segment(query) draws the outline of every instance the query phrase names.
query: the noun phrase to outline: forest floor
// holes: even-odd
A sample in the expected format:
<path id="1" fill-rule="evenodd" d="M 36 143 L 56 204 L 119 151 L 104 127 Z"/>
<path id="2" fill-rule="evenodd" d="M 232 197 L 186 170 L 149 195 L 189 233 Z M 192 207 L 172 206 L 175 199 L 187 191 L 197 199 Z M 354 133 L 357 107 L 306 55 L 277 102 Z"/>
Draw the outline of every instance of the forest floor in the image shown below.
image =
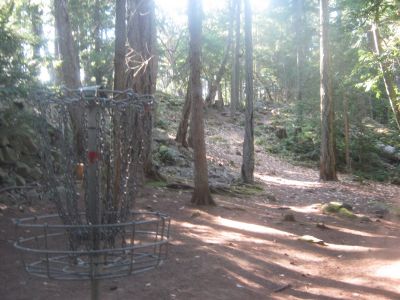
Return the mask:
<path id="1" fill-rule="evenodd" d="M 100 283 L 100 299 L 138 299 L 142 300 L 175 299 L 354 299 L 400 299 L 400 219 L 391 212 L 376 212 L 376 206 L 400 207 L 400 187 L 381 183 L 353 181 L 350 175 L 341 174 L 337 182 L 319 182 L 318 170 L 293 165 L 269 154 L 256 147 L 256 165 L 255 176 L 258 188 L 254 193 L 233 195 L 213 194 L 218 205 L 214 207 L 196 207 L 190 204 L 191 191 L 169 189 L 165 187 L 146 187 L 137 201 L 137 208 L 160 211 L 170 214 L 172 223 L 168 260 L 155 270 L 129 277 L 111 280 L 105 280 Z M 38 279 L 24 272 L 19 255 L 13 247 L 14 231 L 11 218 L 46 213 L 50 210 L 41 203 L 26 204 L 23 208 L 3 203 L 1 207 L 0 224 L 0 298 L 13 300 L 32 299 L 90 299 L 90 282 L 68 282 Z M 209 159 L 240 175 L 242 128 L 229 122 L 229 118 L 208 114 L 207 137 Z M 332 201 L 342 202 L 352 207 L 356 218 L 323 213 L 321 205 Z M 319 239 L 314 242 L 304 235 Z"/>

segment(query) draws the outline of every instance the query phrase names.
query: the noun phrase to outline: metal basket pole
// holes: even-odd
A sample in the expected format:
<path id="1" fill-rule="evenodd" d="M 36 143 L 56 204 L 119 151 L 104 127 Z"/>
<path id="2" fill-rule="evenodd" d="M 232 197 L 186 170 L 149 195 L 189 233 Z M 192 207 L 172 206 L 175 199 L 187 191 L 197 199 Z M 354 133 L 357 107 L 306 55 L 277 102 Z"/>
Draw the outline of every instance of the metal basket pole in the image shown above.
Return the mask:
<path id="1" fill-rule="evenodd" d="M 88 106 L 88 148 L 87 153 L 88 165 L 87 176 L 88 174 L 87 183 L 87 187 L 89 210 L 88 208 L 89 216 L 88 215 L 89 221 L 92 225 L 92 234 L 93 250 L 100 250 L 100 243 L 99 228 L 95 225 L 99 225 L 101 220 L 101 206 L 99 202 L 98 179 L 98 165 L 99 155 L 97 143 L 98 127 L 97 117 L 99 109 L 97 103 L 93 100 L 88 100 L 92 102 Z M 97 278 L 99 263 L 99 255 L 95 252 L 90 259 L 91 277 L 91 300 L 99 300 L 99 280 Z"/>

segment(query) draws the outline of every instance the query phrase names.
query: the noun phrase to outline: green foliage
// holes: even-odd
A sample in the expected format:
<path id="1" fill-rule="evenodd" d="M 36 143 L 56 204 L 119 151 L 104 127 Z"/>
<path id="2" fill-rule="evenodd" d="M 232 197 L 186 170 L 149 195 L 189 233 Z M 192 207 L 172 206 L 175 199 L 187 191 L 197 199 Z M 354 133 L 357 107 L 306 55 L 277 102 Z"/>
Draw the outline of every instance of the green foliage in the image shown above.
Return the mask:
<path id="1" fill-rule="evenodd" d="M 21 36 L 17 33 L 10 20 L 14 12 L 14 6 L 13 2 L 7 2 L 0 5 L 0 97 L 14 97 L 20 94 L 24 94 L 26 91 L 26 84 L 30 82 L 31 77 L 30 72 L 30 68 L 25 60 L 24 50 L 22 46 L 23 41 Z"/>

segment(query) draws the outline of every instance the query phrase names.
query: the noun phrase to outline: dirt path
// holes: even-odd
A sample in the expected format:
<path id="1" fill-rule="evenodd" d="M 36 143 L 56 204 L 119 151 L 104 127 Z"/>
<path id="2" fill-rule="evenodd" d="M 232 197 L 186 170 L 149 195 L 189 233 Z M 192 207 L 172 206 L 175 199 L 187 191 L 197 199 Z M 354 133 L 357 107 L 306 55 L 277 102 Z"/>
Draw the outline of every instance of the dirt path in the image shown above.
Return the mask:
<path id="1" fill-rule="evenodd" d="M 393 217 L 378 218 L 368 210 L 368 203 L 383 202 L 400 206 L 400 187 L 374 183 L 356 183 L 342 175 L 339 182 L 321 184 L 316 170 L 294 166 L 258 151 L 257 156 L 256 178 L 264 190 L 251 196 L 234 197 L 215 195 L 218 207 L 198 208 L 190 205 L 190 191 L 179 191 L 162 188 L 146 188 L 137 204 L 138 209 L 159 210 L 170 214 L 173 220 L 169 260 L 156 270 L 136 276 L 101 282 L 101 299 L 144 299 L 148 300 L 169 299 L 375 299 L 400 299 L 400 220 Z M 20 258 L 12 246 L 13 230 L 10 218 L 47 212 L 50 210 L 39 203 L 20 212 L 17 208 L 3 206 L 0 218 L 0 299 L 89 299 L 89 284 L 85 282 L 63 282 L 39 279 L 26 274 L 22 268 Z M 207 134 L 220 142 L 209 146 L 209 158 L 238 171 L 241 160 L 241 132 L 234 127 L 223 127 L 224 120 L 220 120 L 219 130 Z M 365 215 L 369 218 L 350 219 L 323 214 L 317 204 L 326 203 L 331 201 L 341 201 L 349 204 L 359 216 Z M 298 240 L 302 235 L 309 235 L 323 240 L 324 245 Z M 295 221 L 284 221 L 285 214 L 292 214 Z"/>

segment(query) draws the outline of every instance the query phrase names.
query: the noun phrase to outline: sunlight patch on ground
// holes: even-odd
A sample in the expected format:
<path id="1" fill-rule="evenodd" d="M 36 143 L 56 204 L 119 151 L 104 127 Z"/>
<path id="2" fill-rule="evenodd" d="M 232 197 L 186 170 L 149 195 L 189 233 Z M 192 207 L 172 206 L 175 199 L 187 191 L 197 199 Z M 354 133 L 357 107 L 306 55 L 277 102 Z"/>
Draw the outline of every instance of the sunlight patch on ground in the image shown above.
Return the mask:
<path id="1" fill-rule="evenodd" d="M 258 174 L 254 174 L 255 177 L 267 183 L 271 183 L 280 185 L 291 186 L 301 187 L 308 188 L 312 188 L 321 187 L 321 183 L 312 181 L 307 181 L 288 179 L 284 178 L 275 176 L 264 175 Z"/>
<path id="2" fill-rule="evenodd" d="M 263 286 L 253 281 L 251 281 L 244 277 L 234 272 L 227 270 L 226 271 L 227 275 L 228 273 L 228 278 L 232 278 L 233 279 L 237 282 L 235 282 L 237 288 L 244 288 L 244 287 L 256 289 L 262 289 L 263 287 Z"/>
<path id="3" fill-rule="evenodd" d="M 361 231 L 340 227 L 332 225 L 329 225 L 329 228 L 345 233 L 362 236 L 368 237 L 381 238 L 395 239 L 398 237 L 392 236 L 375 234 Z"/>
<path id="4" fill-rule="evenodd" d="M 399 279 L 400 281 L 400 260 L 398 260 L 398 261 L 378 267 L 376 271 L 375 270 L 375 275 L 379 277 L 383 277 L 393 279 Z"/>
<path id="5" fill-rule="evenodd" d="M 289 206 L 290 209 L 296 212 L 303 213 L 314 213 L 319 212 L 320 208 L 320 206 L 316 204 L 311 204 L 313 205 L 301 206 L 303 207 L 293 206 Z"/>
<path id="6" fill-rule="evenodd" d="M 381 250 L 381 248 L 367 247 L 363 246 L 351 245 L 342 245 L 329 243 L 325 243 L 329 246 L 329 248 L 337 251 L 348 252 L 371 252 Z"/>
<path id="7" fill-rule="evenodd" d="M 215 220 L 216 223 L 220 225 L 232 228 L 251 232 L 271 235 L 276 236 L 292 237 L 296 235 L 294 235 L 288 232 L 276 229 L 269 227 L 259 225 L 248 223 L 236 221 L 219 217 L 218 216 Z"/>
<path id="8" fill-rule="evenodd" d="M 183 222 L 178 225 L 179 227 L 190 229 L 183 233 L 188 236 L 197 239 L 209 244 L 221 244 L 235 242 L 248 242 L 256 244 L 265 245 L 271 245 L 272 241 L 247 236 L 243 234 L 237 232 L 222 230 L 217 230 L 211 227 L 207 226 Z"/>

